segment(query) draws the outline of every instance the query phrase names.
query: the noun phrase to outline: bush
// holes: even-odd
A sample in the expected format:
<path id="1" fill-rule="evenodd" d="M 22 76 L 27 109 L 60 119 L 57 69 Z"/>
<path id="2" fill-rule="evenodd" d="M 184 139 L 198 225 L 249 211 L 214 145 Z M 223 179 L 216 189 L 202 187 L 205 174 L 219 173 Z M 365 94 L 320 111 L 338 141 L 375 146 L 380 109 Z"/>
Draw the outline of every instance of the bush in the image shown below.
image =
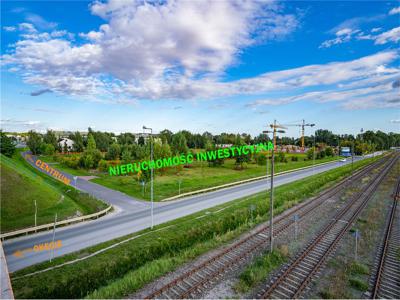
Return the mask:
<path id="1" fill-rule="evenodd" d="M 6 136 L 6 134 L 1 131 L 0 132 L 0 153 L 1 153 L 11 158 L 14 153 L 16 148 L 13 139 Z"/>
<path id="2" fill-rule="evenodd" d="M 298 157 L 296 156 L 292 156 L 291 159 L 291 161 L 298 161 Z"/>
<path id="3" fill-rule="evenodd" d="M 78 169 L 80 165 L 80 156 L 78 155 L 75 155 L 71 156 L 65 156 L 61 157 L 61 163 L 69 167 L 74 169 Z"/>
<path id="4" fill-rule="evenodd" d="M 55 147 L 51 144 L 45 144 L 43 143 L 40 147 L 40 152 L 45 155 L 53 155 L 55 152 Z"/>
<path id="5" fill-rule="evenodd" d="M 334 152 L 332 148 L 333 147 L 327 147 L 325 150 L 326 156 L 334 156 Z"/>
<path id="6" fill-rule="evenodd" d="M 267 157 L 267 153 L 262 152 L 255 154 L 255 159 L 257 163 L 257 164 L 261 166 L 266 165 Z"/>
<path id="7" fill-rule="evenodd" d="M 283 152 L 278 152 L 278 154 L 276 158 L 276 161 L 279 162 L 287 162 L 287 160 L 285 156 L 285 153 Z"/>
<path id="8" fill-rule="evenodd" d="M 350 278 L 349 281 L 350 285 L 358 290 L 362 291 L 366 291 L 368 288 L 368 284 L 357 278 Z"/>

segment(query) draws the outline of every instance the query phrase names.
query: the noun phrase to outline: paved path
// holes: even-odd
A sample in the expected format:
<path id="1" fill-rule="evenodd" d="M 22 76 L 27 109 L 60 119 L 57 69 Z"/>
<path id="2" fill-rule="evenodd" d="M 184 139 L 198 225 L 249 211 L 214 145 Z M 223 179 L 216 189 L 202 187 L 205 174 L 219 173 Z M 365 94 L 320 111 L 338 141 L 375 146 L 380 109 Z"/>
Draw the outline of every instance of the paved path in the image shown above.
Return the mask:
<path id="1" fill-rule="evenodd" d="M 117 215 L 104 217 L 99 219 L 58 229 L 56 233 L 56 240 L 62 240 L 62 247 L 55 251 L 55 256 L 60 256 L 103 242 L 135 232 L 150 227 L 150 209 L 146 207 L 142 209 L 134 211 L 126 211 Z M 267 190 L 268 184 L 267 180 L 260 180 L 239 185 L 207 193 L 184 198 L 155 206 L 154 211 L 154 216 L 155 224 L 160 224 L 181 217 L 224 203 L 260 192 Z M 12 255 L 15 251 L 32 247 L 38 244 L 51 241 L 52 237 L 52 232 L 44 232 L 33 235 L 5 241 L 4 248 L 7 258 L 9 268 L 11 272 L 49 259 L 49 253 L 44 251 L 27 253 L 23 258 L 19 258 Z M 306 177 L 351 163 L 350 159 L 346 162 L 335 162 L 310 169 L 301 170 L 277 176 L 274 181 L 277 186 L 298 180 Z M 358 160 L 363 158 L 355 158 Z"/>
<path id="2" fill-rule="evenodd" d="M 150 206 L 150 203 L 147 201 L 143 201 L 127 195 L 118 191 L 113 190 L 98 184 L 88 181 L 84 178 L 79 178 L 79 175 L 76 182 L 76 188 L 82 191 L 90 194 L 97 198 L 102 200 L 114 206 L 118 212 L 125 211 L 135 211 L 143 209 Z M 40 157 L 35 156 L 27 152 L 21 153 L 26 160 L 28 162 L 35 168 L 41 172 L 45 173 L 50 176 L 53 176 L 47 172 L 44 165 L 42 170 L 40 167 L 41 165 Z M 52 165 L 48 165 L 53 169 L 69 180 L 70 180 L 70 185 L 75 186 L 74 176 L 65 172 L 59 170 Z"/>

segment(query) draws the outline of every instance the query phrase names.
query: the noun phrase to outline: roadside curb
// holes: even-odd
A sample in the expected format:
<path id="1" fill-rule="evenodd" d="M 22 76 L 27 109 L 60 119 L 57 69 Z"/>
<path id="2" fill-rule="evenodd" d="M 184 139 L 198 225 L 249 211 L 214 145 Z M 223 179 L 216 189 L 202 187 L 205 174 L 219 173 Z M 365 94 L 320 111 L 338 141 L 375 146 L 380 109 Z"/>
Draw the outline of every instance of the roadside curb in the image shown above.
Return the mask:
<path id="1" fill-rule="evenodd" d="M 234 182 L 209 188 L 199 190 L 185 193 L 160 200 L 160 202 L 170 201 L 173 200 L 188 196 L 204 193 L 221 189 L 241 184 L 260 180 L 265 179 L 270 177 L 270 175 L 264 175 L 262 176 L 256 177 L 244 180 Z M 312 166 L 303 167 L 286 171 L 275 173 L 274 176 L 277 176 L 302 170 L 307 169 L 314 168 L 312 167 L 319 166 L 329 164 L 340 161 L 340 159 L 339 159 L 328 162 L 316 164 Z"/>
<path id="2" fill-rule="evenodd" d="M 35 227 L 31 227 L 19 230 L 6 233 L 0 235 L 0 239 L 3 240 L 7 238 L 13 237 L 34 232 L 35 233 L 38 231 L 44 230 L 48 230 L 54 226 L 54 223 L 49 223 L 49 224 L 40 225 Z M 112 207 L 110 204 L 110 206 L 103 210 L 99 212 L 84 216 L 65 220 L 57 222 L 55 224 L 56 227 L 62 225 L 66 225 L 78 222 L 82 222 L 87 220 L 90 219 L 96 218 L 96 219 L 103 215 L 106 215 Z"/>

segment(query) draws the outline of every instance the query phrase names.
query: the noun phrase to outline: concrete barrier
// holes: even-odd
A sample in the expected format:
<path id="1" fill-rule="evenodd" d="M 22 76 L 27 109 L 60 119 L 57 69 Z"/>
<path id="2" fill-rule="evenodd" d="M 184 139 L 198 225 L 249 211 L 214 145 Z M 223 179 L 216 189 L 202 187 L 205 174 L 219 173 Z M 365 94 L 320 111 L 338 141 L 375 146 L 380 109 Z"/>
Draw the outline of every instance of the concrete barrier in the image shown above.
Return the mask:
<path id="1" fill-rule="evenodd" d="M 1 278 L 1 299 L 14 299 L 14 297 L 12 287 L 10 280 L 7 264 L 1 241 L 0 242 L 0 258 Z"/>
<path id="2" fill-rule="evenodd" d="M 35 232 L 46 229 L 51 229 L 54 225 L 54 223 L 50 223 L 48 224 L 40 225 L 35 227 L 31 227 L 19 230 L 6 233 L 0 235 L 1 240 L 5 240 L 3 239 L 30 233 Z M 57 222 L 56 223 L 56 227 L 61 225 L 65 225 L 77 222 L 81 222 L 90 219 L 97 218 L 108 213 L 112 206 L 110 206 L 105 209 L 99 212 L 84 216 L 65 220 Z"/>
<path id="3" fill-rule="evenodd" d="M 264 175 L 262 176 L 256 177 L 244 180 L 234 182 L 209 188 L 199 190 L 185 193 L 160 200 L 161 202 L 165 201 L 169 201 L 184 197 L 203 193 L 221 189 L 241 184 L 249 182 L 261 180 L 270 177 L 270 175 Z M 273 174 L 276 176 L 301 170 L 306 169 L 312 168 L 313 166 L 306 166 L 308 167 L 303 167 Z M 318 166 L 337 162 L 341 159 L 336 159 L 338 160 L 335 160 L 323 163 L 315 164 L 314 166 Z"/>

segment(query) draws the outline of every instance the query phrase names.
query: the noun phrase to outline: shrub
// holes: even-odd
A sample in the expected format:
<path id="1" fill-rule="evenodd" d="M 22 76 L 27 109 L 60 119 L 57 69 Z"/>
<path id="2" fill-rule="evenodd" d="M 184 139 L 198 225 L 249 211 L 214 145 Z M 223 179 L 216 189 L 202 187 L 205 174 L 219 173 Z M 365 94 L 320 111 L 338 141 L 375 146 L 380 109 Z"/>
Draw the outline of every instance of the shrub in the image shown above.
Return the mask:
<path id="1" fill-rule="evenodd" d="M 368 284 L 367 284 L 361 280 L 357 278 L 350 278 L 349 281 L 350 285 L 358 290 L 362 291 L 366 291 L 368 288 Z"/>
<path id="2" fill-rule="evenodd" d="M 267 157 L 267 153 L 262 152 L 255 154 L 255 159 L 258 165 L 266 165 Z"/>
<path id="3" fill-rule="evenodd" d="M 332 148 L 333 147 L 327 147 L 325 150 L 326 156 L 334 156 L 334 152 Z"/>
<path id="4" fill-rule="evenodd" d="M 46 155 L 53 155 L 56 150 L 52 144 L 42 144 L 41 148 L 41 152 Z"/>
<path id="5" fill-rule="evenodd" d="M 298 161 L 298 157 L 296 156 L 292 156 L 291 159 L 291 161 Z"/>

